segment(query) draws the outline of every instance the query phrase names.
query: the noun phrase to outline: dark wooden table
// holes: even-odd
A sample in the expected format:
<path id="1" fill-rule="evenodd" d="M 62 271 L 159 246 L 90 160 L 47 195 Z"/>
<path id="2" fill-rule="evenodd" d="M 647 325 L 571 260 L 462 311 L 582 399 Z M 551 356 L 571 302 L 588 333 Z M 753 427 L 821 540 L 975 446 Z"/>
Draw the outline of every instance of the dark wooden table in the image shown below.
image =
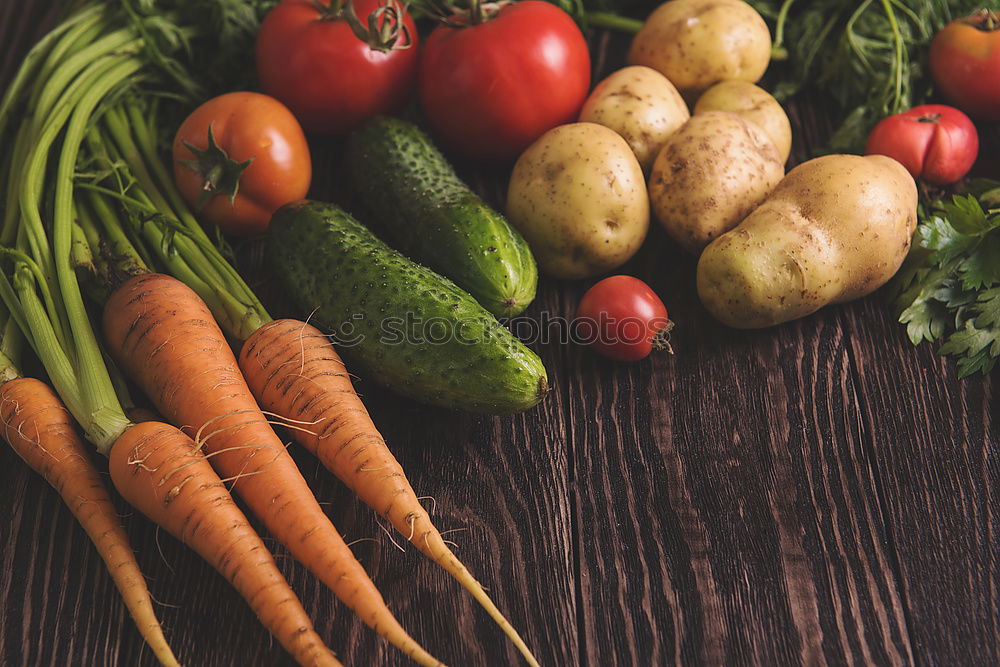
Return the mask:
<path id="1" fill-rule="evenodd" d="M 519 416 L 490 418 L 428 409 L 361 381 L 365 401 L 421 495 L 432 496 L 435 519 L 458 545 L 458 552 L 546 665 L 785 664 L 895 664 L 982 665 L 999 663 L 996 511 L 998 418 L 997 375 L 958 380 L 953 362 L 937 357 L 933 345 L 910 346 L 880 294 L 769 330 L 739 333 L 713 322 L 695 298 L 692 260 L 681 256 L 656 228 L 643 250 L 624 270 L 648 281 L 664 299 L 676 323 L 674 356 L 661 355 L 630 365 L 607 362 L 578 347 L 553 341 L 536 345 L 554 380 L 554 390 L 542 405 Z M 8 518 L 0 523 L 0 665 L 145 665 L 153 663 L 93 548 L 55 493 L 6 448 L 0 448 L 0 506 Z M 295 457 L 346 538 L 402 622 L 434 654 L 453 665 L 518 665 L 517 655 L 490 620 L 451 579 L 412 549 L 398 550 L 366 509 L 311 458 L 295 449 Z M 188 665 L 282 665 L 290 662 L 233 590 L 195 555 L 121 504 L 123 518 L 176 654 Z M 400 653 L 379 640 L 276 544 L 280 564 L 328 643 L 351 665 L 405 665 Z M 0 81 L 8 81 L 20 56 L 54 19 L 48 2 L 0 2 Z M 545 281 L 527 317 L 569 316 L 587 284 Z M 794 160 L 802 160 L 830 129 L 793 107 L 796 135 Z M 486 195 L 496 198 L 501 189 L 487 177 Z M 599 72 L 620 63 L 597 59 Z"/>

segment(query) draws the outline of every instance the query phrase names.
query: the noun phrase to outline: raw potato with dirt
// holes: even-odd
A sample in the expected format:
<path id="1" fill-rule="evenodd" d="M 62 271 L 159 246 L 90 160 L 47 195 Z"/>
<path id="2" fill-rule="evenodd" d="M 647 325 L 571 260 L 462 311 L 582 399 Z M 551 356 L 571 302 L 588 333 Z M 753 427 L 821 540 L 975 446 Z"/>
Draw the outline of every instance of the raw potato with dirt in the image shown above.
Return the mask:
<path id="1" fill-rule="evenodd" d="M 674 85 L 665 77 L 654 69 L 643 66 L 629 66 L 616 71 L 600 82 L 589 95 L 581 111 L 579 120 L 603 125 L 617 132 L 628 142 L 644 171 L 648 171 L 659 150 L 668 137 L 689 119 L 690 113 L 686 104 Z"/>
<path id="2" fill-rule="evenodd" d="M 506 209 L 509 221 L 525 236 L 542 271 L 557 278 L 576 279 L 599 275 L 621 265 L 635 254 L 645 238 L 649 223 L 649 203 L 642 170 L 627 142 L 611 129 L 598 124 L 581 122 L 557 127 L 543 135 L 524 152 L 515 164 L 509 183 Z"/>
<path id="3" fill-rule="evenodd" d="M 793 169 L 766 200 L 737 227 L 717 239 L 702 252 L 697 271 L 697 289 L 704 306 L 718 319 L 729 326 L 744 329 L 765 327 L 803 317 L 828 304 L 849 301 L 867 295 L 888 281 L 897 271 L 909 249 L 916 224 L 917 189 L 914 180 L 896 160 L 882 156 L 830 155 L 811 160 Z"/>
<path id="4" fill-rule="evenodd" d="M 791 150 L 792 140 L 791 124 L 782 106 L 769 92 L 750 82 L 735 80 L 727 80 L 714 85 L 700 96 L 693 110 L 694 115 L 710 111 L 727 111 L 738 114 L 760 126 L 773 142 L 778 150 L 782 162 L 787 162 Z"/>
<path id="5" fill-rule="evenodd" d="M 758 125 L 736 114 L 722 111 L 711 111 L 695 115 L 668 139 L 654 163 L 649 179 L 649 193 L 654 214 L 669 235 L 687 251 L 696 254 L 716 237 L 734 227 L 760 203 L 784 176 L 784 164 L 774 144 Z"/>
<path id="6" fill-rule="evenodd" d="M 765 21 L 751 6 L 741 0 L 672 0 L 661 5 L 649 16 L 633 40 L 628 56 L 628 64 L 650 66 L 665 75 L 691 103 L 702 91 L 721 80 L 734 79 L 755 82 L 762 77 L 768 66 L 771 54 L 771 36 Z"/>

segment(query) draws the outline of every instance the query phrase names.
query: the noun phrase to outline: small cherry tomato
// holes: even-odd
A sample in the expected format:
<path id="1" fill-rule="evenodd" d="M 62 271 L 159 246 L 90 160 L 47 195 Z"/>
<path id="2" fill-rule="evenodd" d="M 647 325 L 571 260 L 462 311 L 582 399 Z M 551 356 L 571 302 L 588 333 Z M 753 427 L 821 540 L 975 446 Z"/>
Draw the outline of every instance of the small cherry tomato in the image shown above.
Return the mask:
<path id="1" fill-rule="evenodd" d="M 409 98 L 415 85 L 419 55 L 418 33 L 413 20 L 402 3 L 395 0 L 283 0 L 264 18 L 257 36 L 255 49 L 257 72 L 263 90 L 288 105 L 306 131 L 331 135 L 345 135 L 372 116 L 399 111 Z"/>
<path id="2" fill-rule="evenodd" d="M 635 361 L 646 357 L 654 349 L 665 349 L 672 352 L 669 343 L 669 333 L 673 327 L 664 304 L 647 284 L 636 278 L 624 275 L 618 275 L 603 279 L 590 288 L 584 295 L 578 307 L 575 321 L 576 335 L 579 341 L 590 346 L 603 355 L 619 361 Z"/>
<path id="3" fill-rule="evenodd" d="M 994 11 L 982 9 L 969 16 L 957 19 L 949 23 L 936 34 L 931 43 L 929 53 L 929 67 L 935 86 L 948 102 L 975 118 L 991 121 L 1000 121 L 1000 16 Z"/>
<path id="4" fill-rule="evenodd" d="M 935 185 L 946 185 L 959 181 L 969 170 L 977 158 L 979 142 L 975 127 L 970 119 L 960 111 L 952 107 L 943 105 L 922 105 L 884 119 L 877 124 L 868 137 L 865 150 L 866 154 L 879 154 L 895 158 L 915 177 Z"/>
<path id="5" fill-rule="evenodd" d="M 477 3 L 484 15 L 452 17 L 451 24 L 436 27 L 426 41 L 419 70 L 419 95 L 428 123 L 442 143 L 450 149 L 467 157 L 483 160 L 508 160 L 517 157 L 530 143 L 555 126 L 574 121 L 589 91 L 591 66 L 587 43 L 578 26 L 566 12 L 551 3 L 538 0 L 522 0 L 518 2 Z"/>
<path id="6" fill-rule="evenodd" d="M 282 205 L 306 197 L 311 181 L 311 156 L 303 130 L 287 107 L 269 96 L 247 91 L 225 94 L 207 101 L 192 112 L 179 127 L 173 142 L 174 178 L 182 195 L 203 222 L 216 225 L 227 234 L 247 236 L 263 233 L 269 224 L 272 213 Z"/>

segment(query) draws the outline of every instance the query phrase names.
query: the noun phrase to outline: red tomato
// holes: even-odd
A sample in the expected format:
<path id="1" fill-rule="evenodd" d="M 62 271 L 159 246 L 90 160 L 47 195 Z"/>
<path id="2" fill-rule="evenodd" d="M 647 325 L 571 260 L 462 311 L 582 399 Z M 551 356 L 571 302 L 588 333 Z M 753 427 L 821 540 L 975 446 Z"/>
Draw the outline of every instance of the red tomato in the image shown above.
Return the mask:
<path id="1" fill-rule="evenodd" d="M 431 33 L 424 47 L 419 76 L 419 95 L 429 124 L 445 146 L 468 157 L 487 160 L 507 160 L 516 157 L 535 139 L 551 128 L 574 120 L 590 88 L 590 56 L 584 37 L 570 16 L 554 5 L 540 0 L 523 0 L 504 5 L 484 22 L 459 26 L 440 25 Z"/>
<path id="2" fill-rule="evenodd" d="M 994 12 L 984 9 L 970 16 L 954 20 L 937 33 L 931 43 L 929 55 L 930 72 L 937 88 L 947 101 L 973 117 L 991 121 L 1000 121 L 1000 17 Z"/>
<path id="3" fill-rule="evenodd" d="M 348 0 L 362 24 L 367 25 L 373 12 L 379 12 L 377 22 L 382 31 L 395 34 L 395 42 L 390 49 L 373 45 L 379 42 L 377 35 L 364 42 L 355 35 L 339 0 L 330 5 L 330 0 L 284 0 L 266 15 L 256 39 L 256 63 L 259 80 L 264 91 L 280 100 L 290 108 L 307 131 L 333 135 L 346 134 L 372 116 L 400 110 L 409 97 L 416 79 L 419 50 L 417 31 L 411 16 L 396 3 L 386 4 L 387 0 Z"/>
<path id="4" fill-rule="evenodd" d="M 175 180 L 183 197 L 196 211 L 201 220 L 218 226 L 226 233 L 241 236 L 258 234 L 265 231 L 275 210 L 286 203 L 303 198 L 309 189 L 311 178 L 311 159 L 305 135 L 292 113 L 276 99 L 258 93 L 236 92 L 213 98 L 195 109 L 180 126 L 173 141 L 173 163 Z"/>
<path id="5" fill-rule="evenodd" d="M 959 181 L 969 170 L 977 158 L 979 141 L 975 126 L 967 116 L 955 108 L 943 105 L 922 105 L 902 113 L 887 117 L 878 123 L 869 135 L 865 150 L 866 154 L 879 154 L 891 157 L 900 162 L 914 177 L 935 185 L 945 185 Z"/>
<path id="6" fill-rule="evenodd" d="M 663 303 L 647 284 L 636 278 L 624 275 L 618 275 L 601 280 L 588 290 L 580 301 L 576 316 L 576 333 L 580 342 L 587 344 L 603 355 L 619 361 L 634 361 L 644 358 L 654 349 L 670 349 L 669 332 L 673 327 Z"/>

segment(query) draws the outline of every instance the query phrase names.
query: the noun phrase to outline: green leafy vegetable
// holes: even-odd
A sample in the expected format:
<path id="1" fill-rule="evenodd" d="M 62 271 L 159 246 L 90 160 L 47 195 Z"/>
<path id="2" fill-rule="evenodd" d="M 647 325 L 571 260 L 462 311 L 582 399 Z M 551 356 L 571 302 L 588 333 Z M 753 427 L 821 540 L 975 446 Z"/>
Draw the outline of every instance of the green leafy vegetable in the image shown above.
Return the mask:
<path id="1" fill-rule="evenodd" d="M 774 95 L 781 101 L 806 88 L 814 87 L 831 95 L 835 103 L 832 115 L 836 129 L 828 147 L 835 152 L 861 152 L 870 128 L 883 117 L 903 111 L 926 101 L 931 92 L 931 82 L 926 66 L 928 45 L 935 32 L 953 19 L 968 13 L 979 4 L 973 0 L 769 0 L 747 0 L 773 26 L 775 58 L 786 62 L 774 87 Z"/>
<path id="2" fill-rule="evenodd" d="M 1000 182 L 979 181 L 971 184 L 967 194 L 933 202 L 922 214 L 917 229 L 917 241 L 902 269 L 892 283 L 899 320 L 905 325 L 911 342 L 944 340 L 939 353 L 957 357 L 960 378 L 978 372 L 987 373 L 995 366 L 1000 355 Z"/>

